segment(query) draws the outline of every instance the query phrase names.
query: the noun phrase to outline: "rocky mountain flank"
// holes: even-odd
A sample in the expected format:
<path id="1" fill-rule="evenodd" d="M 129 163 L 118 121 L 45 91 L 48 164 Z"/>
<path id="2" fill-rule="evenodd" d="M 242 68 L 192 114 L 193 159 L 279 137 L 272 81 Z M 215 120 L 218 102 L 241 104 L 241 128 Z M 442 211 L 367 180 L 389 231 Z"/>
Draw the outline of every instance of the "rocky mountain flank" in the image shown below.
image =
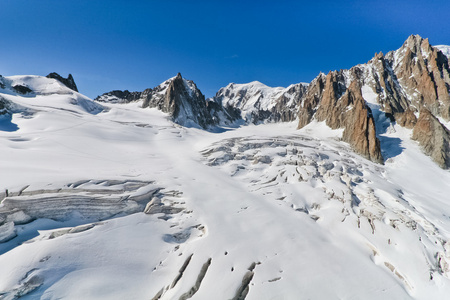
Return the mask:
<path id="1" fill-rule="evenodd" d="M 140 100 L 142 108 L 157 108 L 163 112 L 168 113 L 174 122 L 184 126 L 199 126 L 204 129 L 208 129 L 211 126 L 221 123 L 233 122 L 238 117 L 232 109 L 228 110 L 224 110 L 221 106 L 212 101 L 206 101 L 204 96 L 193 81 L 184 79 L 179 72 L 176 77 L 171 78 L 153 89 L 147 89 L 142 92 L 137 92 L 121 91 L 117 90 L 109 92 L 97 97 L 95 100 L 100 102 L 119 103 L 127 103 Z"/>
<path id="2" fill-rule="evenodd" d="M 174 122 L 184 126 L 199 126 L 206 129 L 216 125 L 229 125 L 236 122 L 241 123 L 284 122 L 298 120 L 298 128 L 302 128 L 314 120 L 323 121 L 333 129 L 344 128 L 342 139 L 350 144 L 356 152 L 375 162 L 383 163 L 382 148 L 378 137 L 386 129 L 383 124 L 387 121 L 413 130 L 413 139 L 417 140 L 427 154 L 443 168 L 450 168 L 449 131 L 440 121 L 450 121 L 450 72 L 448 58 L 442 51 L 448 49 L 444 46 L 432 47 L 427 40 L 412 34 L 398 50 L 384 54 L 380 52 L 365 64 L 358 65 L 348 70 L 330 71 L 327 75 L 320 73 L 310 84 L 298 83 L 285 88 L 280 87 L 272 88 L 256 81 L 245 84 L 232 83 L 220 89 L 213 98 L 206 99 L 193 81 L 183 79 L 180 74 L 151 89 L 147 89 L 142 92 L 114 91 L 99 96 L 94 100 L 115 103 L 142 102 L 142 108 L 155 107 L 169 114 Z"/>
<path id="3" fill-rule="evenodd" d="M 74 91 L 78 92 L 78 89 L 73 77 L 70 73 L 66 79 L 57 73 L 53 72 L 45 76 L 48 78 L 52 78 L 57 80 L 64 84 L 67 87 L 73 90 Z"/>
<path id="4" fill-rule="evenodd" d="M 278 87 L 273 88 L 256 81 L 245 84 L 239 84 L 231 83 L 225 87 L 221 88 L 214 97 L 208 100 L 216 102 L 227 110 L 234 110 L 240 112 L 240 117 L 247 123 L 276 122 L 286 122 L 296 120 L 301 99 L 306 91 L 308 85 L 304 83 L 293 84 L 286 88 Z"/>
<path id="5" fill-rule="evenodd" d="M 366 104 L 361 92 L 361 84 L 357 81 L 352 81 L 350 85 L 346 88 L 344 76 L 342 73 L 334 71 L 329 73 L 326 77 L 322 74 L 313 81 L 302 103 L 299 113 L 299 123 L 298 128 L 301 128 L 308 124 L 314 117 L 318 121 L 325 121 L 328 126 L 333 129 L 344 128 L 343 136 L 343 140 L 351 144 L 356 151 L 369 159 L 378 162 L 383 162 L 383 158 L 381 154 L 380 142 L 376 136 L 375 122 L 371 110 Z"/>
<path id="6" fill-rule="evenodd" d="M 298 112 L 299 121 L 298 128 L 302 128 L 314 119 L 320 121 L 324 121 L 332 128 L 344 128 L 343 140 L 349 142 L 357 152 L 374 161 L 382 162 L 379 140 L 376 134 L 376 123 L 372 113 L 373 109 L 383 112 L 385 117 L 401 126 L 413 129 L 413 139 L 417 140 L 427 154 L 443 168 L 449 167 L 450 154 L 448 142 L 450 138 L 448 131 L 440 122 L 439 117 L 446 121 L 450 121 L 450 71 L 447 57 L 437 48 L 431 46 L 428 41 L 417 35 L 412 35 L 405 42 L 399 50 L 389 52 L 385 56 L 381 53 L 377 54 L 368 63 L 355 66 L 349 70 L 331 71 L 327 75 L 321 74 L 311 82 L 305 95 L 301 100 L 302 104 Z"/>
<path id="7" fill-rule="evenodd" d="M 184 79 L 179 75 L 166 81 L 152 89 L 147 89 L 142 92 L 134 92 L 115 90 L 97 97 L 95 101 L 114 103 L 127 103 L 141 100 L 143 108 L 154 107 L 169 114 L 174 122 L 184 126 L 192 122 L 205 129 L 218 125 L 231 125 L 235 123 L 253 123 L 294 121 L 297 117 L 300 100 L 307 88 L 307 84 L 301 83 L 292 85 L 286 88 L 279 87 L 271 88 L 257 81 L 245 84 L 238 84 L 232 83 L 220 89 L 213 98 L 206 99 L 193 81 Z"/>

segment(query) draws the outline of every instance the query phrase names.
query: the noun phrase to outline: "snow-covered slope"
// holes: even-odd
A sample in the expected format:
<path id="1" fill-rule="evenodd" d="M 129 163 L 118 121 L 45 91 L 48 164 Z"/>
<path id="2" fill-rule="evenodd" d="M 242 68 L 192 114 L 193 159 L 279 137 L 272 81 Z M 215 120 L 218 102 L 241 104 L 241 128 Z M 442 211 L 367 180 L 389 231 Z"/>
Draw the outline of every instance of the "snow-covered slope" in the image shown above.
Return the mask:
<path id="1" fill-rule="evenodd" d="M 446 45 L 436 45 L 435 47 L 437 48 L 445 55 L 450 59 L 450 46 Z"/>
<path id="2" fill-rule="evenodd" d="M 412 131 L 374 115 L 378 126 L 388 125 L 379 135 L 384 144 L 385 165 L 374 163 L 354 153 L 348 144 L 339 140 L 343 130 L 330 130 L 324 123 L 312 122 L 298 131 L 295 122 L 247 126 L 218 133 L 179 126 L 156 108 L 142 109 L 140 102 L 99 104 L 61 85 L 54 79 L 32 76 L 2 77 L 0 95 L 9 119 L 0 121 L 1 192 L 0 221 L 0 299 L 228 299 L 445 299 L 450 292 L 450 201 L 450 172 L 440 168 L 410 139 Z M 33 91 L 22 95 L 11 87 L 19 83 Z"/>
<path id="3" fill-rule="evenodd" d="M 230 123 L 234 121 L 227 112 L 223 110 L 222 106 L 214 105 L 218 103 L 207 102 L 204 96 L 193 81 L 184 79 L 179 72 L 178 75 L 169 79 L 152 89 L 147 89 L 142 92 L 114 91 L 106 93 L 94 99 L 99 102 L 116 103 L 120 103 L 139 102 L 142 108 L 156 108 L 169 115 L 174 122 L 183 126 L 194 127 L 199 127 L 205 129 L 209 129 L 213 126 L 219 123 Z M 221 120 L 216 119 L 220 114 Z"/>
<path id="4" fill-rule="evenodd" d="M 221 88 L 211 100 L 214 101 L 226 108 L 231 108 L 238 109 L 241 114 L 241 118 L 247 123 L 252 123 L 256 124 L 266 121 L 292 121 L 296 119 L 298 108 L 300 104 L 300 100 L 306 90 L 307 84 L 301 83 L 292 85 L 286 88 L 280 87 L 271 88 L 257 81 L 244 84 L 231 83 L 225 87 Z"/>

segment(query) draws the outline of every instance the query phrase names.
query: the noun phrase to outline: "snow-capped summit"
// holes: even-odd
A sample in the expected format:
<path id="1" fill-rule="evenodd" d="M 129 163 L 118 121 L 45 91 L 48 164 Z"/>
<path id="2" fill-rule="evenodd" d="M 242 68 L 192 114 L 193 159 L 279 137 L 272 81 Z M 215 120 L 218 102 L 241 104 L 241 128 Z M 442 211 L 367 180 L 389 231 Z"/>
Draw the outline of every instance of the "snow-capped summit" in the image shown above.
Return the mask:
<path id="1" fill-rule="evenodd" d="M 104 107 L 85 96 L 75 91 L 76 86 L 71 75 L 66 79 L 53 72 L 52 77 L 48 77 L 32 75 L 0 76 L 0 104 L 1 114 L 11 116 L 15 113 L 26 114 L 30 116 L 35 112 L 41 111 L 45 107 L 51 107 L 54 109 L 65 109 L 75 111 L 82 111 L 94 114 L 104 111 Z M 66 85 L 73 84 L 71 88 Z"/>
<path id="2" fill-rule="evenodd" d="M 447 168 L 450 155 L 446 92 L 442 86 L 448 86 L 448 59 L 419 36 L 411 36 L 399 50 L 377 55 L 370 61 L 347 70 L 319 74 L 309 85 L 298 84 L 285 88 L 270 88 L 258 82 L 227 85 L 214 98 L 206 100 L 193 82 L 176 75 L 154 88 L 141 92 L 115 91 L 99 96 L 95 102 L 67 86 L 73 81 L 36 76 L 18 76 L 0 77 L 0 299 L 233 299 L 446 299 L 450 293 L 450 172 Z M 243 118 L 258 125 L 209 127 L 245 123 Z"/>
<path id="3" fill-rule="evenodd" d="M 225 108 L 234 108 L 240 111 L 242 119 L 248 123 L 258 123 L 266 121 L 290 121 L 295 120 L 301 98 L 306 90 L 307 84 L 300 83 L 292 85 L 286 88 L 280 87 L 270 87 L 258 81 L 242 84 L 231 83 L 225 87 L 221 88 L 212 99 L 216 102 L 221 104 Z"/>

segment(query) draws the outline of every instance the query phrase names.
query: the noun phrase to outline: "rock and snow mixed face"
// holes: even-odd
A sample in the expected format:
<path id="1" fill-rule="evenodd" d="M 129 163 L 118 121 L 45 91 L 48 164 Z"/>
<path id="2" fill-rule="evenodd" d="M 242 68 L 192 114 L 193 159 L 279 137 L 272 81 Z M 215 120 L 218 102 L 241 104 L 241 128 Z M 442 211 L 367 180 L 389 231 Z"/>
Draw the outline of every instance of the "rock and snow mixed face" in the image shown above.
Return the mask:
<path id="1" fill-rule="evenodd" d="M 377 139 L 384 133 L 391 121 L 408 128 L 414 128 L 420 113 L 429 111 L 437 119 L 449 120 L 450 106 L 450 70 L 447 58 L 436 48 L 430 46 L 427 39 L 423 39 L 419 36 L 410 36 L 400 49 L 385 54 L 379 53 L 366 64 L 358 65 L 348 70 L 334 71 L 325 76 L 321 74 L 311 83 L 303 99 L 299 112 L 299 129 L 313 120 L 324 121 L 332 128 L 340 128 L 351 129 L 355 134 L 343 138 L 350 143 L 357 152 L 366 155 L 371 151 L 370 145 L 377 145 L 378 141 L 369 135 L 376 129 L 371 125 L 376 124 Z M 415 136 L 426 152 L 443 168 L 448 168 L 450 159 L 446 142 L 440 144 L 440 150 L 424 141 L 431 141 L 422 135 L 435 135 L 439 134 L 449 141 L 450 137 L 442 124 L 434 126 L 428 126 L 429 131 L 417 130 Z M 368 112 L 368 126 L 360 126 L 350 119 L 355 113 L 348 114 L 349 118 L 344 116 L 347 111 L 355 111 L 354 101 L 349 101 L 348 95 L 355 83 L 360 90 Z M 364 147 L 359 146 L 358 140 L 360 136 L 365 136 L 367 141 Z M 385 146 L 381 139 L 381 152 Z M 374 155 L 376 161 L 380 155 Z"/>
<path id="2" fill-rule="evenodd" d="M 8 171 L 0 174 L 4 199 L 0 208 L 0 266 L 0 297 L 10 300 L 21 296 L 31 298 L 100 299 L 130 298 L 139 299 L 205 299 L 220 294 L 225 298 L 266 299 L 280 297 L 296 299 L 299 294 L 312 298 L 355 298 L 377 299 L 381 297 L 415 299 L 439 298 L 450 292 L 448 231 L 450 208 L 444 197 L 450 190 L 448 172 L 437 167 L 409 138 L 411 131 L 395 124 L 383 137 L 393 145 L 386 154 L 386 165 L 376 164 L 355 154 L 347 144 L 339 140 L 343 130 L 332 131 L 323 123 L 314 122 L 297 131 L 295 122 L 247 126 L 220 133 L 215 133 L 177 126 L 156 109 L 142 109 L 139 103 L 117 104 L 104 103 L 105 110 L 95 115 L 79 110 L 59 109 L 74 104 L 52 95 L 44 96 L 48 101 L 46 106 L 32 97 L 2 94 L 5 98 L 36 111 L 26 119 L 19 113 L 13 113 L 11 121 L 17 124 L 17 131 L 1 132 L 0 155 L 10 159 L 2 162 Z"/>
<path id="3" fill-rule="evenodd" d="M 169 79 L 152 89 L 147 89 L 142 92 L 114 91 L 106 93 L 96 98 L 96 102 L 119 103 L 139 102 L 142 108 L 157 108 L 163 112 L 169 114 L 170 118 L 176 123 L 183 126 L 194 127 L 199 127 L 203 129 L 207 129 L 219 122 L 215 120 L 210 110 L 204 96 L 193 81 L 182 78 L 181 73 L 176 76 Z"/>
<path id="4" fill-rule="evenodd" d="M 251 299 L 346 298 L 444 299 L 450 292 L 450 202 L 450 173 L 433 162 L 412 138 L 430 126 L 440 128 L 442 117 L 421 115 L 415 122 L 413 110 L 403 125 L 397 113 L 404 103 L 412 105 L 391 61 L 382 55 L 367 64 L 316 78 L 306 91 L 299 85 L 277 90 L 259 85 L 266 98 L 258 98 L 257 85 L 228 89 L 242 92 L 241 102 L 229 97 L 230 107 L 222 111 L 222 100 L 204 100 L 192 82 L 176 77 L 153 89 L 138 94 L 128 93 L 106 96 L 101 105 L 74 91 L 54 79 L 35 76 L 0 77 L 0 111 L 9 118 L 0 119 L 0 152 L 2 171 L 0 177 L 0 299 L 125 299 L 209 299 L 219 296 L 225 299 Z M 300 121 L 308 120 L 299 131 L 295 122 L 261 124 L 215 132 L 180 126 L 171 121 L 200 123 L 200 119 L 190 119 L 198 109 L 209 111 L 214 125 L 218 117 L 228 116 L 258 106 L 274 114 L 277 103 L 296 104 L 311 115 L 298 116 Z M 375 163 L 355 153 L 353 144 L 342 141 L 350 125 L 334 109 L 346 116 L 353 110 L 359 112 L 355 122 L 369 130 L 374 122 L 385 164 Z M 343 124 L 332 131 L 327 123 Z M 300 93 L 311 100 L 297 102 Z M 315 113 L 324 116 L 323 122 L 317 122 Z M 191 106 L 193 98 L 204 103 Z M 390 106 L 393 121 L 385 113 Z M 145 100 L 149 108 L 141 109 Z M 321 107 L 325 101 L 334 104 Z"/>
<path id="5" fill-rule="evenodd" d="M 277 122 L 280 121 L 286 122 L 295 120 L 301 98 L 306 89 L 307 84 L 301 83 L 292 85 L 286 88 L 278 87 L 273 88 L 256 81 L 245 84 L 239 84 L 231 83 L 225 87 L 221 88 L 211 100 L 219 103 L 225 108 L 231 108 L 239 110 L 242 118 L 246 123 L 253 123 L 255 124 L 267 121 Z"/>

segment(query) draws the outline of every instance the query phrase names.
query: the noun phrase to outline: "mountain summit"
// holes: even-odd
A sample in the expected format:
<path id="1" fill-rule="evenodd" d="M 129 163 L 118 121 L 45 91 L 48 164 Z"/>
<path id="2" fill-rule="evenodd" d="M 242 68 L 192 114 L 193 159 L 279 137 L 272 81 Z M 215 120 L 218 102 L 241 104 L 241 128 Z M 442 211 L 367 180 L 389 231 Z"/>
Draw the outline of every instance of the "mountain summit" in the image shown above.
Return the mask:
<path id="1" fill-rule="evenodd" d="M 428 41 L 417 35 L 412 35 L 405 42 L 400 49 L 390 52 L 385 55 L 381 53 L 377 54 L 368 63 L 356 66 L 350 69 L 331 72 L 326 76 L 320 75 L 311 83 L 298 114 L 299 118 L 299 128 L 303 127 L 313 119 L 324 121 L 332 128 L 345 128 L 343 139 L 349 142 L 354 147 L 356 151 L 375 161 L 381 161 L 380 151 L 383 147 L 383 142 L 380 149 L 379 143 L 373 133 L 377 130 L 377 135 L 383 134 L 389 124 L 394 122 L 402 126 L 415 129 L 413 138 L 419 141 L 426 153 L 431 156 L 442 168 L 450 168 L 448 146 L 445 142 L 435 143 L 425 136 L 440 136 L 445 141 L 450 140 L 447 131 L 437 118 L 449 121 L 450 89 L 450 71 L 447 57 L 438 49 L 431 46 Z M 348 101 L 348 94 L 352 90 L 362 97 L 362 106 L 366 107 L 368 125 L 358 126 L 350 119 L 357 113 L 353 101 Z M 428 122 L 429 118 L 422 117 L 420 129 L 415 127 L 419 115 L 422 111 L 434 120 Z M 344 134 L 352 131 L 352 134 Z M 378 124 L 376 129 L 374 123 Z"/>
<path id="2" fill-rule="evenodd" d="M 141 101 L 142 107 L 156 108 L 168 114 L 174 122 L 184 126 L 196 126 L 207 129 L 217 126 L 226 126 L 253 123 L 288 122 L 297 120 L 299 129 L 304 127 L 312 121 L 325 122 L 331 129 L 343 129 L 342 139 L 350 144 L 356 152 L 373 161 L 383 163 L 386 155 L 389 159 L 392 144 L 385 139 L 380 138 L 393 123 L 414 130 L 413 138 L 419 142 L 425 152 L 442 168 L 450 168 L 450 157 L 448 141 L 450 137 L 447 127 L 440 121 L 450 121 L 450 70 L 447 56 L 440 49 L 448 49 L 444 46 L 432 47 L 427 40 L 417 35 L 411 35 L 398 50 L 386 54 L 378 53 L 368 63 L 355 66 L 349 70 L 330 71 L 327 75 L 320 73 L 310 84 L 298 83 L 285 88 L 280 87 L 272 88 L 256 81 L 245 84 L 232 83 L 220 89 L 213 98 L 206 99 L 193 81 L 182 78 L 180 74 L 151 89 L 141 92 L 113 91 L 97 97 L 97 101 L 113 103 L 126 103 L 132 101 Z M 419 127 L 415 126 L 419 118 L 421 121 Z M 422 110 L 427 117 L 420 117 Z"/>
<path id="3" fill-rule="evenodd" d="M 450 195 L 448 93 L 448 57 L 419 36 L 411 36 L 400 49 L 384 54 L 380 53 L 368 62 L 349 69 L 320 73 L 311 83 L 272 88 L 258 82 L 226 85 L 212 98 L 206 99 L 194 83 L 178 74 L 155 87 L 141 92 L 115 91 L 101 95 L 94 101 L 74 90 L 72 76 L 0 76 L 0 281 L 0 299 L 247 299 L 446 299 L 450 293 Z"/>

